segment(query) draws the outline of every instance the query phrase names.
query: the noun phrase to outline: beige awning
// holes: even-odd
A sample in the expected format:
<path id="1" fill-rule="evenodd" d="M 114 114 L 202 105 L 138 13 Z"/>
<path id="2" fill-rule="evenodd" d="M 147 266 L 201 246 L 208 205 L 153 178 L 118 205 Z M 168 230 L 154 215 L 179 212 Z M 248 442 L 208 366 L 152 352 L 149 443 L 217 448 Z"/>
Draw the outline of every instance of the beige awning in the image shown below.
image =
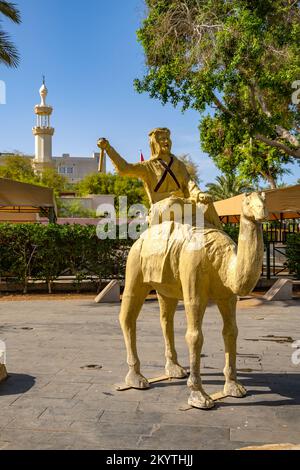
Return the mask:
<path id="1" fill-rule="evenodd" d="M 0 212 L 11 213 L 42 213 L 45 215 L 50 215 L 51 211 L 56 217 L 57 209 L 53 189 L 38 186 L 25 183 L 22 183 L 7 179 L 0 178 Z"/>
<path id="2" fill-rule="evenodd" d="M 266 203 L 269 214 L 269 220 L 279 220 L 300 218 L 300 185 L 296 185 L 288 187 L 265 191 L 266 195 Z M 215 202 L 215 207 L 219 216 L 224 223 L 235 223 L 239 221 L 239 217 L 241 213 L 243 194 L 224 200 Z"/>

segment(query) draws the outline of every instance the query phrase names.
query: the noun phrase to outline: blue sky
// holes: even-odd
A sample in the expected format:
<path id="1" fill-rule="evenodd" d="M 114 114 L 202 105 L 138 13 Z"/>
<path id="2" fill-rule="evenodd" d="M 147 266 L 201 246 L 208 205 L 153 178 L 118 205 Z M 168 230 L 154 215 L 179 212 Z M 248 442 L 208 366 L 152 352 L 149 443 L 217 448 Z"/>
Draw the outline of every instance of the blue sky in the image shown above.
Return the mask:
<path id="1" fill-rule="evenodd" d="M 127 161 L 139 161 L 139 148 L 148 157 L 148 132 L 155 127 L 165 126 L 171 128 L 174 154 L 188 153 L 199 166 L 202 184 L 213 181 L 218 172 L 209 157 L 201 152 L 198 131 L 199 115 L 192 111 L 182 114 L 180 110 L 150 99 L 147 94 L 138 95 L 133 88 L 133 79 L 143 76 L 144 68 L 143 52 L 136 40 L 136 32 L 145 13 L 144 0 L 91 0 L 85 3 L 72 0 L 15 0 L 22 13 L 23 22 L 20 27 L 4 21 L 4 26 L 12 35 L 22 57 L 21 66 L 16 71 L 0 67 L 0 79 L 5 81 L 7 89 L 7 105 L 0 105 L 0 152 L 18 150 L 32 155 L 34 151 L 34 141 L 31 130 L 35 122 L 33 108 L 39 101 L 38 91 L 41 84 L 41 76 L 45 73 L 49 94 L 48 101 L 54 108 L 52 123 L 56 130 L 53 141 L 53 153 L 56 157 L 66 152 L 76 156 L 89 156 L 97 149 L 96 144 L 98 137 L 105 136 Z M 294 183 L 300 176 L 299 164 L 289 166 L 294 174 L 285 177 L 285 182 Z"/>

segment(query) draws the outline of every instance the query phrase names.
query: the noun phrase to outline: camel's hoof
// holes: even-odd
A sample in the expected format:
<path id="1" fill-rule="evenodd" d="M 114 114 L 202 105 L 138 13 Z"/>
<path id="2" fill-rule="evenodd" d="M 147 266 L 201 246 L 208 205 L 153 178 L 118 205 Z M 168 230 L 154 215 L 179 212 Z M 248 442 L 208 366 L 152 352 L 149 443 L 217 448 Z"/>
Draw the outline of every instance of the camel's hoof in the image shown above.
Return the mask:
<path id="1" fill-rule="evenodd" d="M 246 396 L 247 392 L 247 391 L 243 385 L 238 382 L 229 382 L 225 384 L 224 389 L 224 395 L 237 398 L 241 398 Z"/>
<path id="2" fill-rule="evenodd" d="M 0 364 L 0 382 L 5 381 L 8 377 L 8 376 L 5 365 L 4 364 Z"/>
<path id="3" fill-rule="evenodd" d="M 187 377 L 188 375 L 187 371 L 182 366 L 178 365 L 180 364 L 172 363 L 171 362 L 166 364 L 165 371 L 167 377 L 171 378 L 175 378 L 182 379 Z"/>
<path id="4" fill-rule="evenodd" d="M 136 389 L 146 389 L 150 388 L 150 385 L 147 379 L 142 375 L 133 371 L 130 371 L 126 377 L 125 381 L 126 385 Z"/>
<path id="5" fill-rule="evenodd" d="M 214 401 L 204 392 L 196 391 L 192 391 L 189 398 L 188 403 L 190 406 L 201 409 L 210 409 L 214 407 L 215 405 Z"/>

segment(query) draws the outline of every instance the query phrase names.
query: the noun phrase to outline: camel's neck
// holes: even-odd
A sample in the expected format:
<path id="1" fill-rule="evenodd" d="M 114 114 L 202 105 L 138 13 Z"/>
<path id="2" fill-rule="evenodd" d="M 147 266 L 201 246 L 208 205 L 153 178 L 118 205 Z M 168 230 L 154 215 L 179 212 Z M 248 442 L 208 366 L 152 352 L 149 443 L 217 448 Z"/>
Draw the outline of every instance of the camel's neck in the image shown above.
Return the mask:
<path id="1" fill-rule="evenodd" d="M 241 296 L 248 295 L 254 288 L 260 276 L 262 267 L 264 249 L 262 228 L 262 224 L 248 219 L 242 215 L 241 217 L 240 230 L 236 260 L 234 264 L 234 269 L 231 274 L 233 279 L 233 292 Z"/>

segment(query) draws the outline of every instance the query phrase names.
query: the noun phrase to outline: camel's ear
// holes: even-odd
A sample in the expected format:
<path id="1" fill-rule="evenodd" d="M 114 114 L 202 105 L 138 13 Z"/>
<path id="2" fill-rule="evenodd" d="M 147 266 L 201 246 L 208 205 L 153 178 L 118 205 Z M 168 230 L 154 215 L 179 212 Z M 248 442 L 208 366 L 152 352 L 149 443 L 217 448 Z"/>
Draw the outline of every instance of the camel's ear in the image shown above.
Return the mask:
<path id="1" fill-rule="evenodd" d="M 245 198 L 249 197 L 249 196 L 252 194 L 247 192 L 245 193 L 244 194 Z"/>
<path id="2" fill-rule="evenodd" d="M 266 194 L 267 193 L 263 192 L 261 194 L 262 199 L 265 201 L 266 199 Z"/>

